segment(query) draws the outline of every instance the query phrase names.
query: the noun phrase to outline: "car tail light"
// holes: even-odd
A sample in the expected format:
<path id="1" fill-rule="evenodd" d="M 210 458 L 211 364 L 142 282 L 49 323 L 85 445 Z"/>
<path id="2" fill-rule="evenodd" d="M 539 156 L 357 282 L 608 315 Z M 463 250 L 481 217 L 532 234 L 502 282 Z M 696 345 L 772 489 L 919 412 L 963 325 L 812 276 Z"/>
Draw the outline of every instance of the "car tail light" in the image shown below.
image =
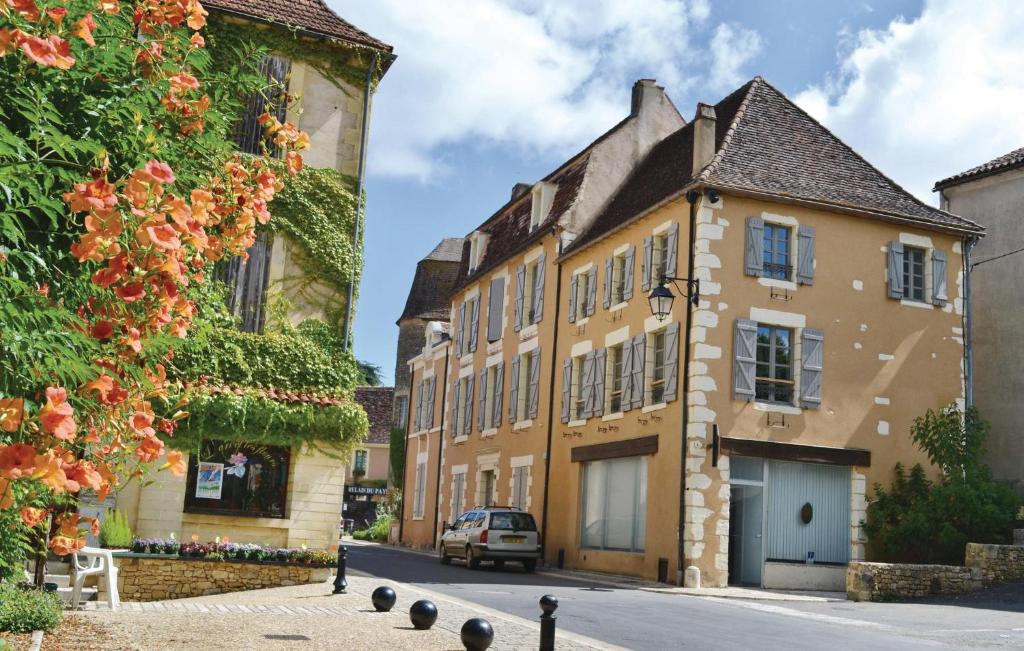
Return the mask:
<path id="1" fill-rule="evenodd" d="M 488 541 L 488 530 L 484 530 L 480 535 L 479 542 L 482 544 L 486 544 Z"/>

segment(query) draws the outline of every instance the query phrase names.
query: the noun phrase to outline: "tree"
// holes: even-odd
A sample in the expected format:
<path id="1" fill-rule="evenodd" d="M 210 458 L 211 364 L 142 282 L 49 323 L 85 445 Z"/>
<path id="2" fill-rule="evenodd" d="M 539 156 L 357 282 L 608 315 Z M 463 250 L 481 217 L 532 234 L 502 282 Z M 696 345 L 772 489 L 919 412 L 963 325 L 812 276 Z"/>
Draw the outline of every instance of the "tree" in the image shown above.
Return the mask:
<path id="1" fill-rule="evenodd" d="M 390 444 L 389 453 L 391 482 L 393 486 L 401 488 L 404 475 L 405 461 L 405 452 L 406 434 L 403 428 L 393 428 L 390 433 Z"/>
<path id="2" fill-rule="evenodd" d="M 382 370 L 380 366 L 367 361 L 358 361 L 359 379 L 358 385 L 362 386 L 380 386 L 382 383 Z"/>
<path id="3" fill-rule="evenodd" d="M 1009 484 L 994 480 L 983 459 L 987 426 L 973 406 L 963 413 L 954 405 L 938 411 L 928 410 L 924 416 L 916 418 L 911 432 L 913 440 L 940 472 L 938 481 L 929 481 L 923 467 L 918 463 L 908 472 L 902 464 L 896 464 L 894 481 L 888 493 L 877 483 L 874 487 L 875 496 L 869 506 L 864 528 L 875 554 L 887 561 L 963 564 L 966 543 L 1009 543 L 1021 500 Z"/>
<path id="4" fill-rule="evenodd" d="M 185 469 L 180 451 L 165 451 L 161 436 L 172 436 L 184 410 L 161 416 L 151 406 L 168 392 L 164 366 L 189 330 L 213 262 L 243 254 L 255 239 L 255 227 L 271 217 L 266 206 L 284 186 L 264 158 L 236 155 L 231 135 L 246 97 L 265 88 L 254 68 L 263 53 L 235 51 L 215 63 L 204 48 L 205 11 L 198 0 L 8 0 L 0 5 L 0 190 L 0 521 L 13 524 L 12 543 L 0 544 L 0 576 L 12 567 L 31 532 L 44 539 L 57 554 L 68 554 L 84 545 L 82 527 L 97 525 L 63 507 L 88 488 L 100 497 L 153 467 L 181 474 Z M 283 157 L 289 174 L 300 170 L 308 136 L 264 113 L 265 149 Z"/>

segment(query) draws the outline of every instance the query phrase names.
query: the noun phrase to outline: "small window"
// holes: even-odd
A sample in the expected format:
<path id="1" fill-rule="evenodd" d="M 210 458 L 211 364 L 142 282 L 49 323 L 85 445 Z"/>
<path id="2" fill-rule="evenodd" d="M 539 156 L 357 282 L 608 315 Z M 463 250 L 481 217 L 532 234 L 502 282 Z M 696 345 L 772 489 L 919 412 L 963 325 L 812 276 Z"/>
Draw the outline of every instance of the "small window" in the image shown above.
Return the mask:
<path id="1" fill-rule="evenodd" d="M 583 394 L 584 378 L 584 364 L 585 358 L 581 356 L 573 359 L 573 370 L 572 368 L 573 380 L 571 390 L 571 400 L 573 419 L 582 421 L 585 417 L 585 403 Z"/>
<path id="2" fill-rule="evenodd" d="M 288 448 L 255 444 L 212 441 L 203 441 L 197 453 L 191 455 L 187 480 L 185 511 L 190 512 L 273 518 L 286 518 L 285 510 L 290 460 L 290 452 Z"/>
<path id="3" fill-rule="evenodd" d="M 517 403 L 516 407 L 517 421 L 524 421 L 528 419 L 529 409 L 529 380 L 532 374 L 533 354 L 530 352 L 520 355 L 519 372 L 519 377 L 514 380 L 517 382 Z"/>
<path id="4" fill-rule="evenodd" d="M 554 197 L 556 185 L 548 183 L 539 183 L 533 187 L 532 195 L 531 208 L 530 233 L 535 231 L 546 219 L 550 210 Z"/>
<path id="5" fill-rule="evenodd" d="M 457 379 L 458 392 L 458 396 L 452 418 L 452 430 L 453 436 L 461 436 L 466 430 L 466 401 L 473 399 L 469 394 L 469 376 Z"/>
<path id="6" fill-rule="evenodd" d="M 357 450 L 354 455 L 353 472 L 360 474 L 365 474 L 367 469 L 367 464 L 368 450 Z"/>
<path id="7" fill-rule="evenodd" d="M 518 466 L 513 469 L 513 482 L 511 506 L 523 510 L 527 509 L 529 481 L 529 466 Z"/>
<path id="8" fill-rule="evenodd" d="M 647 404 L 659 404 L 664 402 L 664 397 L 666 374 L 666 335 L 665 330 L 648 335 L 648 345 L 650 352 L 650 374 L 648 384 L 649 388 Z"/>
<path id="9" fill-rule="evenodd" d="M 792 356 L 792 331 L 788 329 L 759 324 L 757 331 L 755 398 L 760 401 L 788 404 L 792 404 L 793 400 L 794 379 Z"/>
<path id="10" fill-rule="evenodd" d="M 526 265 L 526 269 L 523 305 L 525 325 L 533 324 L 537 322 L 534 306 L 535 302 L 535 293 L 538 268 L 538 262 L 534 261 Z"/>
<path id="11" fill-rule="evenodd" d="M 606 384 L 609 392 L 606 402 L 608 414 L 622 413 L 622 396 L 623 390 L 622 377 L 623 355 L 623 345 L 619 344 L 608 348 L 606 365 L 611 376 L 606 378 Z"/>
<path id="12" fill-rule="evenodd" d="M 463 508 L 463 496 L 465 484 L 465 472 L 453 474 L 452 517 L 460 516 Z"/>
<path id="13" fill-rule="evenodd" d="M 495 486 L 495 474 L 493 470 L 485 470 L 480 472 L 479 478 L 478 495 L 478 503 L 482 506 L 490 506 L 494 504 Z"/>
<path id="14" fill-rule="evenodd" d="M 611 288 L 611 304 L 616 305 L 624 302 L 625 276 L 625 254 L 613 257 Z"/>
<path id="15" fill-rule="evenodd" d="M 590 295 L 590 284 L 591 274 L 587 272 L 583 272 L 576 275 L 577 283 L 577 289 L 575 305 L 573 307 L 575 311 L 575 319 L 578 321 L 588 317 L 588 303 Z"/>
<path id="16" fill-rule="evenodd" d="M 426 468 L 427 464 L 425 462 L 417 463 L 416 470 L 416 474 L 413 501 L 413 516 L 416 518 L 422 518 L 424 514 L 425 504 Z"/>
<path id="17" fill-rule="evenodd" d="M 903 294 L 904 298 L 915 301 L 925 301 L 925 250 L 921 248 L 905 246 L 903 261 Z"/>
<path id="18" fill-rule="evenodd" d="M 487 234 L 476 230 L 470 237 L 470 253 L 468 269 L 468 274 L 472 274 L 479 268 L 482 263 L 487 240 Z"/>
<path id="19" fill-rule="evenodd" d="M 654 236 L 652 254 L 652 281 L 656 283 L 660 282 L 661 278 L 667 275 L 668 249 L 668 242 L 669 240 L 667 232 Z"/>
<path id="20" fill-rule="evenodd" d="M 764 223 L 763 277 L 780 280 L 790 280 L 792 276 L 791 251 L 791 231 L 789 227 L 774 224 Z"/>

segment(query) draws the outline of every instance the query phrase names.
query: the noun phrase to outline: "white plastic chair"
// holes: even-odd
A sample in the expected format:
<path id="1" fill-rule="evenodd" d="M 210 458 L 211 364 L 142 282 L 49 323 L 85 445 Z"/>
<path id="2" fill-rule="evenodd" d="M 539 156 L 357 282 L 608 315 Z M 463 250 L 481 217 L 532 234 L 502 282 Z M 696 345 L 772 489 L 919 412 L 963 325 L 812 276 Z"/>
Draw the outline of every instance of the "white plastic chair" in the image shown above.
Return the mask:
<path id="1" fill-rule="evenodd" d="M 72 610 L 78 609 L 85 578 L 92 575 L 99 575 L 107 593 L 109 607 L 111 611 L 119 610 L 120 602 L 117 586 L 117 577 L 118 571 L 113 562 L 113 557 L 110 550 L 88 547 L 84 547 L 73 555 L 74 584 L 72 595 Z M 79 556 L 86 556 L 87 564 L 83 565 Z"/>

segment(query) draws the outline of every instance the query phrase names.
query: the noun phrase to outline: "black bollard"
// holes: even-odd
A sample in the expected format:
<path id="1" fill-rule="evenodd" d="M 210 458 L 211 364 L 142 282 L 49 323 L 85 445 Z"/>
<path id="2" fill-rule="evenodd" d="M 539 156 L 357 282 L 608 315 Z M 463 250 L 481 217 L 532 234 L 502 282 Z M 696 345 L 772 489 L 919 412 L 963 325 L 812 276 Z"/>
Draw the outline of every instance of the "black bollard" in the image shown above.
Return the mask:
<path id="1" fill-rule="evenodd" d="M 558 606 L 558 599 L 551 594 L 542 596 L 539 602 L 542 612 L 540 619 L 540 638 L 539 651 L 554 651 L 555 647 L 556 618 L 554 613 Z"/>
<path id="2" fill-rule="evenodd" d="M 493 628 L 487 620 L 480 618 L 471 618 L 465 622 L 461 630 L 461 640 L 464 646 L 467 651 L 484 651 L 493 643 L 494 633 Z"/>
<path id="3" fill-rule="evenodd" d="M 333 594 L 345 594 L 347 589 L 346 568 L 346 562 L 348 550 L 346 546 L 339 545 L 338 552 L 337 572 L 334 584 Z"/>
<path id="4" fill-rule="evenodd" d="M 418 600 L 410 607 L 410 620 L 416 630 L 428 630 L 436 621 L 438 617 L 438 612 L 434 603 L 428 600 Z"/>
<path id="5" fill-rule="evenodd" d="M 389 612 L 395 604 L 397 599 L 397 595 L 393 589 L 387 586 L 380 586 L 374 590 L 371 596 L 371 600 L 374 607 L 377 612 Z"/>

